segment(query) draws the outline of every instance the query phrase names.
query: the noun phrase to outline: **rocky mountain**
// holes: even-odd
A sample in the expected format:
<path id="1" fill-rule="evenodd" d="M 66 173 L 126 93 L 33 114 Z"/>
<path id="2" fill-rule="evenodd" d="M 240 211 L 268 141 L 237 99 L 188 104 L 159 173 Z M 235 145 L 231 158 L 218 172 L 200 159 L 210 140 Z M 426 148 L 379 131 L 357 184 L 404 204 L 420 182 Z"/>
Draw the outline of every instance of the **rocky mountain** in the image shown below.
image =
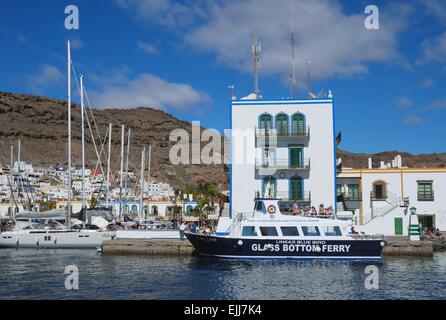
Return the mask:
<path id="1" fill-rule="evenodd" d="M 168 182 L 175 188 L 180 188 L 188 184 L 194 184 L 201 180 L 213 182 L 226 187 L 228 183 L 228 174 L 224 165 L 173 165 L 169 160 L 169 150 L 175 143 L 168 140 L 171 131 L 183 127 L 190 135 L 191 129 L 190 123 L 180 120 L 165 112 L 149 108 L 137 108 L 135 109 L 108 109 L 94 110 L 90 120 L 94 117 L 100 136 L 104 139 L 109 123 L 113 123 L 112 138 L 112 168 L 116 175 L 120 165 L 121 124 L 132 130 L 129 168 L 139 175 L 141 149 L 146 146 L 152 145 L 152 177 L 157 180 Z M 21 140 L 21 159 L 37 166 L 66 165 L 67 135 L 67 108 L 66 101 L 36 96 L 0 92 L 0 161 L 3 165 L 9 163 L 11 144 L 17 145 L 17 139 Z M 408 153 L 393 151 L 374 154 L 360 154 L 339 150 L 338 157 L 342 158 L 344 167 L 367 167 L 367 157 L 372 157 L 376 168 L 381 160 L 388 162 L 399 153 L 403 159 L 403 165 L 411 167 L 446 167 L 446 153 L 413 155 Z M 80 166 L 80 109 L 79 105 L 73 105 L 72 111 L 73 145 L 73 162 L 76 166 Z M 86 127 L 86 157 L 88 166 L 95 166 L 97 159 L 88 127 Z M 99 151 L 101 150 L 100 139 L 96 138 Z M 105 168 L 106 157 L 102 157 L 102 162 Z M 91 129 L 96 132 L 95 126 Z"/>
<path id="2" fill-rule="evenodd" d="M 149 108 L 137 108 L 135 109 L 109 109 L 93 110 L 93 116 L 89 115 L 90 123 L 94 119 L 100 135 L 104 141 L 109 123 L 113 123 L 112 132 L 112 150 L 111 163 L 112 169 L 117 177 L 120 167 L 121 125 L 131 129 L 131 147 L 129 161 L 129 169 L 139 176 L 142 147 L 152 145 L 151 175 L 153 179 L 170 183 L 175 188 L 180 188 L 188 184 L 194 184 L 201 180 L 214 182 L 225 187 L 229 181 L 223 165 L 173 165 L 169 160 L 169 150 L 176 142 L 169 142 L 170 131 L 183 127 L 190 135 L 191 129 L 190 123 L 179 120 L 169 114 L 162 111 Z M 66 101 L 36 96 L 0 92 L 0 163 L 9 164 L 10 160 L 10 145 L 14 144 L 17 149 L 17 139 L 21 139 L 21 159 L 32 163 L 36 166 L 47 166 L 58 165 L 67 166 L 67 105 Z M 72 105 L 72 157 L 73 165 L 80 166 L 81 137 L 80 122 L 80 106 Z M 96 166 L 97 158 L 89 129 L 86 125 L 86 157 L 87 165 L 91 167 Z M 101 150 L 99 139 L 96 134 L 97 149 Z M 103 156 L 102 161 L 105 171 L 107 158 Z M 105 144 L 103 152 L 107 152 L 107 144 Z M 96 128 L 92 125 L 92 131 L 96 132 Z"/>
<path id="3" fill-rule="evenodd" d="M 380 166 L 380 161 L 387 163 L 391 162 L 395 157 L 397 155 L 401 155 L 403 164 L 403 166 L 418 168 L 431 167 L 435 167 L 442 168 L 446 167 L 446 153 L 420 154 L 415 155 L 406 152 L 392 151 L 383 152 L 372 154 L 353 153 L 342 150 L 338 150 L 337 155 L 338 158 L 342 158 L 343 167 L 358 168 L 367 168 L 368 164 L 368 158 L 372 157 L 373 167 L 376 168 Z"/>

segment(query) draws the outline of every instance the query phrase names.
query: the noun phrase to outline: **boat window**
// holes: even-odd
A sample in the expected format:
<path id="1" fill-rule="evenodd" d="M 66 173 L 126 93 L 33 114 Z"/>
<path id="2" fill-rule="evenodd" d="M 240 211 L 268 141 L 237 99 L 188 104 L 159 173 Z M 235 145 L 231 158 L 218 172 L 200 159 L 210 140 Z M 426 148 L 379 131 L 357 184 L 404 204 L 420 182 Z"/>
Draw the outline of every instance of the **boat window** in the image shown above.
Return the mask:
<path id="1" fill-rule="evenodd" d="M 323 228 L 324 234 L 327 236 L 342 236 L 342 233 L 339 226 L 326 226 L 324 227 Z"/>
<path id="2" fill-rule="evenodd" d="M 258 201 L 257 203 L 256 201 L 256 205 L 255 210 L 257 211 L 261 211 L 263 212 L 264 210 L 263 203 L 262 201 Z"/>
<path id="3" fill-rule="evenodd" d="M 320 236 L 320 232 L 318 227 L 314 226 L 306 226 L 302 227 L 303 234 L 306 236 Z"/>
<path id="4" fill-rule="evenodd" d="M 264 236 L 278 236 L 278 233 L 276 228 L 274 227 L 260 227 L 260 231 L 263 237 Z"/>
<path id="5" fill-rule="evenodd" d="M 255 231 L 255 227 L 253 226 L 244 226 L 242 232 L 242 236 L 257 236 L 257 232 Z"/>
<path id="6" fill-rule="evenodd" d="M 297 227 L 281 227 L 281 229 L 283 236 L 299 236 L 299 233 Z"/>

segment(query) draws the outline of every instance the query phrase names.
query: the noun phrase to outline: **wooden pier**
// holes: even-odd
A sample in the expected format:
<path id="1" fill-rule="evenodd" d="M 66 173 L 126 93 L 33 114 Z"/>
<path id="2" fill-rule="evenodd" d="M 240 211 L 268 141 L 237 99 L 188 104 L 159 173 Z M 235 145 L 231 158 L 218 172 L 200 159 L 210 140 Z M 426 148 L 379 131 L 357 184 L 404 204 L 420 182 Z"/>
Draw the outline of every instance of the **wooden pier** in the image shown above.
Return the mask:
<path id="1" fill-rule="evenodd" d="M 183 241 L 175 239 L 153 239 L 147 240 L 124 239 L 120 240 L 112 240 L 104 241 L 102 245 L 102 250 L 103 254 L 137 255 L 181 256 L 190 256 L 193 254 L 194 248 L 188 240 Z"/>

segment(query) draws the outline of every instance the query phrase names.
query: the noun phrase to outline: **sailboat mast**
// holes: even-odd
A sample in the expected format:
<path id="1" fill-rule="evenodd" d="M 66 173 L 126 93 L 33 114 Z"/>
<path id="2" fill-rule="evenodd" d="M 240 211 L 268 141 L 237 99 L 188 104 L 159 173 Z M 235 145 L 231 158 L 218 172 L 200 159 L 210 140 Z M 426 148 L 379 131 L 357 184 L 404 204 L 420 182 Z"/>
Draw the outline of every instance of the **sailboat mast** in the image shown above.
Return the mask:
<path id="1" fill-rule="evenodd" d="M 141 169 L 140 180 L 141 178 L 140 187 L 140 207 L 139 214 L 141 219 L 144 219 L 144 207 L 143 209 L 144 204 L 143 200 L 144 194 L 144 176 L 145 162 L 145 158 L 146 148 L 144 147 L 142 152 L 141 159 Z"/>
<path id="2" fill-rule="evenodd" d="M 119 220 L 121 220 L 122 212 L 122 199 L 123 179 L 123 170 L 124 150 L 124 139 L 125 129 L 124 125 L 122 125 L 121 136 L 121 154 L 120 173 L 120 195 L 119 214 Z"/>
<path id="3" fill-rule="evenodd" d="M 126 159 L 125 178 L 125 187 L 124 187 L 126 194 L 126 199 L 128 195 L 128 183 L 129 175 L 128 177 L 129 161 L 130 146 L 131 138 L 131 130 L 129 127 L 128 131 L 127 150 L 126 155 Z"/>
<path id="4" fill-rule="evenodd" d="M 68 75 L 67 79 L 68 83 L 68 168 L 67 172 L 68 176 L 68 197 L 67 220 L 66 224 L 69 231 L 71 227 L 71 198 L 72 194 L 71 185 L 72 184 L 71 177 L 71 54 L 70 41 L 68 41 L 67 50 L 68 51 L 67 56 L 67 67 Z"/>
<path id="5" fill-rule="evenodd" d="M 81 73 L 80 78 L 80 84 L 81 112 L 81 144 L 82 176 L 82 180 L 81 184 L 82 192 L 82 211 L 86 210 L 86 204 L 85 183 L 85 144 L 84 123 L 84 93 L 83 80 L 83 76 Z"/>
<path id="6" fill-rule="evenodd" d="M 23 208 L 25 211 L 26 209 L 20 196 L 21 192 L 20 193 L 21 184 L 20 186 L 21 180 L 20 165 L 21 153 L 20 155 L 21 149 L 21 143 L 19 139 L 18 141 L 17 160 L 17 167 L 18 171 L 17 176 L 17 196 L 20 202 L 21 200 Z"/>
<path id="7" fill-rule="evenodd" d="M 109 206 L 110 194 L 110 172 L 111 154 L 111 141 L 112 129 L 112 125 L 110 122 L 109 127 L 108 148 L 108 152 L 107 171 L 107 198 L 106 196 L 107 202 L 107 207 Z"/>
<path id="8" fill-rule="evenodd" d="M 151 172 L 151 160 L 152 146 L 149 146 L 148 157 L 148 198 L 150 198 L 150 194 Z"/>
<path id="9" fill-rule="evenodd" d="M 10 166 L 10 197 L 11 215 L 11 219 L 14 220 L 15 218 L 15 210 L 13 206 L 14 195 L 13 192 L 13 178 L 14 180 L 13 173 L 14 155 L 14 148 L 12 144 L 11 143 Z"/>

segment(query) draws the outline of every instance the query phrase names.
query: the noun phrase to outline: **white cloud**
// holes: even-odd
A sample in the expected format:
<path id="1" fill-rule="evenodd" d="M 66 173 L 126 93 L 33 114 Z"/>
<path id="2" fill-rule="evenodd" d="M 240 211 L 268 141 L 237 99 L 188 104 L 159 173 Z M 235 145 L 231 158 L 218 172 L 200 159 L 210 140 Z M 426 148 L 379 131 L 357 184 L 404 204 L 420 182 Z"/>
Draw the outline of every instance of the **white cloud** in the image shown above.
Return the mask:
<path id="1" fill-rule="evenodd" d="M 431 102 L 425 109 L 427 111 L 442 110 L 446 109 L 446 98 L 442 98 Z"/>
<path id="2" fill-rule="evenodd" d="M 118 6 L 133 13 L 137 18 L 149 24 L 155 24 L 174 29 L 182 26 L 189 25 L 194 22 L 195 17 L 198 12 L 194 11 L 195 6 L 188 3 L 180 3 L 169 0 L 114 0 Z"/>
<path id="3" fill-rule="evenodd" d="M 408 115 L 403 119 L 403 123 L 409 125 L 416 125 L 423 124 L 425 122 L 421 117 L 414 115 Z"/>
<path id="4" fill-rule="evenodd" d="M 340 6 L 333 2 L 318 0 L 295 2 L 294 15 L 296 39 L 297 71 L 301 78 L 305 77 L 306 62 L 309 58 L 312 62 L 312 76 L 318 78 L 325 78 L 333 76 L 347 76 L 367 72 L 367 62 L 385 62 L 400 58 L 396 50 L 397 42 L 396 35 L 402 23 L 397 19 L 391 20 L 382 15 L 380 30 L 371 31 L 364 28 L 364 14 L 345 14 Z M 289 2 L 280 2 L 268 0 L 249 0 L 242 2 L 232 2 L 214 6 L 209 13 L 209 21 L 186 35 L 186 42 L 202 51 L 213 52 L 217 55 L 218 61 L 226 65 L 249 72 L 251 68 L 251 38 L 254 31 L 258 31 L 263 44 L 262 61 L 262 74 L 283 74 L 286 78 L 290 71 L 290 40 L 291 18 Z M 410 12 L 403 10 L 403 17 Z"/>
<path id="5" fill-rule="evenodd" d="M 421 87 L 426 88 L 430 88 L 434 86 L 435 85 L 435 81 L 434 80 L 429 78 L 427 78 L 423 79 L 420 83 Z"/>
<path id="6" fill-rule="evenodd" d="M 411 99 L 406 96 L 402 96 L 395 99 L 395 106 L 399 108 L 408 108 L 414 105 Z"/>
<path id="7" fill-rule="evenodd" d="M 291 67 L 291 46 L 290 42 L 291 22 L 291 1 L 259 0 L 210 2 L 206 1 L 185 1 L 180 4 L 169 0 L 114 0 L 119 6 L 133 12 L 141 20 L 149 24 L 154 24 L 177 29 L 187 45 L 198 51 L 215 53 L 219 63 L 242 72 L 250 72 L 252 64 L 251 42 L 253 32 L 259 32 L 263 48 L 261 56 L 261 73 L 281 75 L 284 79 L 288 79 Z M 361 13 L 362 7 L 358 14 L 346 14 L 338 1 L 313 0 L 311 1 L 294 1 L 294 20 L 296 39 L 297 74 L 300 81 L 304 80 L 306 72 L 306 60 L 312 60 L 312 77 L 321 79 L 336 76 L 348 76 L 368 72 L 367 64 L 376 62 L 405 64 L 404 59 L 397 53 L 397 33 L 405 26 L 407 18 L 411 11 L 411 6 L 400 3 L 386 6 L 386 10 L 381 10 L 380 30 L 365 30 L 364 25 L 365 15 Z"/>
<path id="8" fill-rule="evenodd" d="M 64 80 L 64 76 L 60 70 L 56 67 L 51 65 L 45 64 L 40 68 L 38 72 L 32 75 L 28 76 L 26 80 L 27 80 L 29 88 L 32 92 L 42 94 L 44 90 L 53 85 L 60 84 Z"/>
<path id="9" fill-rule="evenodd" d="M 21 34 L 20 33 L 17 37 L 17 39 L 20 43 L 24 43 L 24 44 L 29 42 L 28 38 Z"/>
<path id="10" fill-rule="evenodd" d="M 427 63 L 434 62 L 446 63 L 446 30 L 444 33 L 434 38 L 428 39 L 422 42 L 421 46 L 423 51 L 422 57 L 417 62 L 418 65 L 422 65 Z"/>
<path id="11" fill-rule="evenodd" d="M 78 50 L 83 48 L 84 47 L 84 43 L 80 38 L 76 37 L 77 38 L 74 38 L 70 40 L 71 44 L 71 48 L 75 50 Z"/>
<path id="12" fill-rule="evenodd" d="M 439 21 L 444 23 L 446 18 L 446 3 L 442 0 L 419 0 L 419 2 L 424 8 L 426 13 L 439 19 Z"/>
<path id="13" fill-rule="evenodd" d="M 155 45 L 141 41 L 139 41 L 138 44 L 139 49 L 143 50 L 146 53 L 150 55 L 156 54 L 158 52 L 158 48 Z"/>
<path id="14" fill-rule="evenodd" d="M 172 83 L 151 74 L 142 74 L 132 80 L 125 75 L 117 74 L 114 77 L 96 78 L 102 89 L 90 92 L 90 96 L 93 106 L 101 108 L 124 108 L 149 107 L 164 110 L 187 110 L 199 112 L 208 106 L 211 100 L 207 93 L 194 89 L 191 85 L 182 83 Z"/>

